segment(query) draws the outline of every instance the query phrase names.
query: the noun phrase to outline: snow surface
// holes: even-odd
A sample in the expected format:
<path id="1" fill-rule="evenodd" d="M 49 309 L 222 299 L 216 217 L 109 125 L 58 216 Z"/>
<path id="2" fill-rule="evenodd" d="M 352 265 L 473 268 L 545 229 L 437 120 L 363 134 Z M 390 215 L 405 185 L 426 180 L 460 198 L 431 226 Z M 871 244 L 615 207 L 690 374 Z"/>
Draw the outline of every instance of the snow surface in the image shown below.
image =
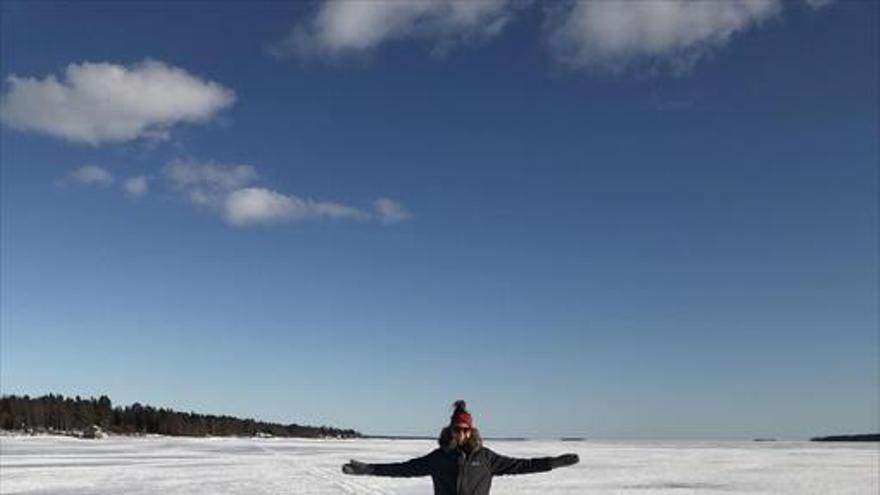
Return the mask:
<path id="1" fill-rule="evenodd" d="M 0 494 L 349 494 L 432 494 L 430 478 L 397 479 L 343 475 L 339 467 L 350 458 L 371 462 L 394 462 L 418 456 L 434 449 L 434 442 L 409 440 L 326 440 L 226 438 L 114 437 L 98 440 L 84 440 L 62 437 L 0 436 Z M 575 452 L 581 456 L 581 464 L 547 473 L 494 478 L 492 494 L 715 494 L 854 494 L 875 495 L 880 492 L 880 452 L 878 444 L 822 444 L 803 442 L 619 442 L 499 441 L 486 443 L 497 452 L 518 457 L 530 457 Z"/>

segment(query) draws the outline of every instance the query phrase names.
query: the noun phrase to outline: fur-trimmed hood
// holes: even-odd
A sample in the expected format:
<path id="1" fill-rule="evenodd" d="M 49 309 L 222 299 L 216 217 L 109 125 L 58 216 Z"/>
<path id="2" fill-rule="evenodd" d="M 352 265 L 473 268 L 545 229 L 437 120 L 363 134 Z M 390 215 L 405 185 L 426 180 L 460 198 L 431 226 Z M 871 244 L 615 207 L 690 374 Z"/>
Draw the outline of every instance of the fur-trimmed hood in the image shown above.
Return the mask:
<path id="1" fill-rule="evenodd" d="M 465 445 L 459 445 L 455 442 L 451 426 L 446 426 L 441 431 L 438 438 L 438 443 L 441 449 L 448 450 L 454 450 L 460 448 L 468 453 L 472 453 L 482 448 L 483 442 L 478 429 L 473 427 L 471 430 L 471 434 Z"/>

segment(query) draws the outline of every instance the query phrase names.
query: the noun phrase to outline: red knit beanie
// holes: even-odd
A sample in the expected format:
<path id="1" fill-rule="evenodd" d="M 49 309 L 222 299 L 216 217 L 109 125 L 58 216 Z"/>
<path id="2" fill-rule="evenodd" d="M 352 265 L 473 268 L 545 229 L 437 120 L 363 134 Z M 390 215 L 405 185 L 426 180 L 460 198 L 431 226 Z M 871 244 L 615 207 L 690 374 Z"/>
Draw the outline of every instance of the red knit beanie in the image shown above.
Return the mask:
<path id="1" fill-rule="evenodd" d="M 451 425 L 466 424 L 469 428 L 473 428 L 473 419 L 471 414 L 466 411 L 466 404 L 464 400 L 459 400 L 454 403 L 454 411 L 452 415 L 450 423 Z"/>

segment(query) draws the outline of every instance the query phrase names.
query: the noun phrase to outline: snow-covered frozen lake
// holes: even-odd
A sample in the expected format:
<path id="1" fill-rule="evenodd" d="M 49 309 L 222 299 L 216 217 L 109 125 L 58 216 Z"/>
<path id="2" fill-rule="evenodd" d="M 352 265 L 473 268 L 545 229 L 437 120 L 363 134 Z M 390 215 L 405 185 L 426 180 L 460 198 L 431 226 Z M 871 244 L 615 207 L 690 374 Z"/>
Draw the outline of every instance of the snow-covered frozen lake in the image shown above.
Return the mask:
<path id="1" fill-rule="evenodd" d="M 400 479 L 345 476 L 339 467 L 350 458 L 371 462 L 393 462 L 424 454 L 435 447 L 433 442 L 408 440 L 322 440 L 215 438 L 207 439 L 154 437 L 150 438 L 113 437 L 100 440 L 78 440 L 68 437 L 0 437 L 0 494 L 326 494 L 432 494 L 430 478 Z M 499 441 L 486 444 L 501 454 L 528 457 L 574 452 L 581 456 L 580 465 L 547 473 L 510 477 L 495 477 L 492 493 L 501 494 L 720 494 L 846 494 L 875 495 L 880 492 L 880 451 L 877 444 L 820 444 L 804 442 L 617 442 Z"/>

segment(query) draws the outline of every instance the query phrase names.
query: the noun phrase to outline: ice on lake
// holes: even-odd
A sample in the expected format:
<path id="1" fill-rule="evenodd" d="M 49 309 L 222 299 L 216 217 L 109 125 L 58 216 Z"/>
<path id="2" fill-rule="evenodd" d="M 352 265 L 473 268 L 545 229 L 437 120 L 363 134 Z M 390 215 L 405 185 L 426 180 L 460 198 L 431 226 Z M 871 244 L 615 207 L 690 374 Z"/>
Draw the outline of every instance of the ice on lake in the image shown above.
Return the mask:
<path id="1" fill-rule="evenodd" d="M 52 437 L 0 436 L 0 494 L 306 494 L 432 494 L 430 478 L 396 479 L 342 475 L 340 465 L 352 458 L 368 462 L 393 462 L 421 455 L 434 448 L 434 442 L 409 440 L 330 440 L 226 438 L 114 437 L 98 440 Z M 581 464 L 547 473 L 494 478 L 492 494 L 631 494 L 636 495 L 683 494 L 847 494 L 874 495 L 880 492 L 880 451 L 877 444 L 821 444 L 805 442 L 619 442 L 499 441 L 486 444 L 499 453 L 523 458 L 573 452 L 580 454 Z"/>

